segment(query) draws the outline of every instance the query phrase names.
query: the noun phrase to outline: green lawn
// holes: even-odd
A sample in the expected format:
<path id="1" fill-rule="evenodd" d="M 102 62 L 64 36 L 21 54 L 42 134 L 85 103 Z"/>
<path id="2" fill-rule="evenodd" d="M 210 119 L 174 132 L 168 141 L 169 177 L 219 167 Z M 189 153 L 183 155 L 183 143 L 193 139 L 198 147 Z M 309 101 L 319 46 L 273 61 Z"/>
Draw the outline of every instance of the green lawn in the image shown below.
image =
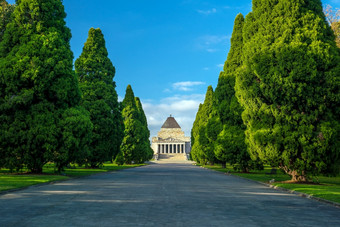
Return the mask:
<path id="1" fill-rule="evenodd" d="M 44 174 L 33 174 L 25 173 L 25 169 L 18 173 L 12 173 L 7 169 L 0 169 L 0 191 L 4 191 L 8 190 L 21 188 L 42 183 L 50 182 L 84 176 L 111 171 L 116 171 L 124 169 L 136 167 L 145 165 L 146 164 L 126 165 L 119 166 L 111 163 L 105 163 L 102 167 L 98 169 L 84 168 L 76 166 L 72 168 L 66 168 L 64 172 L 60 175 L 55 174 L 55 168 L 53 164 L 46 164 L 43 169 Z"/>
<path id="2" fill-rule="evenodd" d="M 25 187 L 38 184 L 55 181 L 60 180 L 68 179 L 70 178 L 66 176 L 54 175 L 45 175 L 15 174 L 0 174 L 0 191 L 4 191 L 12 189 L 16 189 Z"/>
<path id="3" fill-rule="evenodd" d="M 231 166 L 227 165 L 227 168 L 223 169 L 220 165 L 209 166 L 211 165 L 206 165 L 203 167 L 207 168 L 222 172 L 228 172 L 231 174 L 241 177 L 261 182 L 269 183 L 270 180 L 275 179 L 275 182 L 271 184 L 277 186 L 284 188 L 295 191 L 308 194 L 313 196 L 335 202 L 340 203 L 340 176 L 334 177 L 326 177 L 320 176 L 313 179 L 313 182 L 319 184 L 302 184 L 284 183 L 280 182 L 290 180 L 290 176 L 279 170 L 278 170 L 276 175 L 269 175 L 264 173 L 269 173 L 272 167 L 266 166 L 264 170 L 260 171 L 253 171 L 249 173 L 242 173 L 234 172 Z"/>

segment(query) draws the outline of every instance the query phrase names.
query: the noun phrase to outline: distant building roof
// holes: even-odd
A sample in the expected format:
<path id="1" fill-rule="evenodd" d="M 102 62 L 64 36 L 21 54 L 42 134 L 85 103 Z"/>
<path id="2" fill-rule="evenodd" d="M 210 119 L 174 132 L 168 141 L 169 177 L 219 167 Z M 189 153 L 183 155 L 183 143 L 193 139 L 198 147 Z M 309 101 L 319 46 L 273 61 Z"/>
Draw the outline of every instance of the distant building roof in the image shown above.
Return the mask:
<path id="1" fill-rule="evenodd" d="M 161 128 L 181 128 L 175 119 L 175 118 L 170 115 L 171 116 L 167 118 L 167 119 Z"/>

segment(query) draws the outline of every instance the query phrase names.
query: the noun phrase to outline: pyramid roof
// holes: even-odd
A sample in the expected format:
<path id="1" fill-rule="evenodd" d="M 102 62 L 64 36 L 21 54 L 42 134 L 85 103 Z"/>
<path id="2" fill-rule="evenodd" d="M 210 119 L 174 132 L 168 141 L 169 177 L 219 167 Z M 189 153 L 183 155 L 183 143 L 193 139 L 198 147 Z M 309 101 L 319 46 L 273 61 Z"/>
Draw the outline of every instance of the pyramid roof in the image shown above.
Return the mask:
<path id="1" fill-rule="evenodd" d="M 175 118 L 170 115 L 171 116 L 167 118 L 167 119 L 161 128 L 181 128 L 175 119 Z"/>

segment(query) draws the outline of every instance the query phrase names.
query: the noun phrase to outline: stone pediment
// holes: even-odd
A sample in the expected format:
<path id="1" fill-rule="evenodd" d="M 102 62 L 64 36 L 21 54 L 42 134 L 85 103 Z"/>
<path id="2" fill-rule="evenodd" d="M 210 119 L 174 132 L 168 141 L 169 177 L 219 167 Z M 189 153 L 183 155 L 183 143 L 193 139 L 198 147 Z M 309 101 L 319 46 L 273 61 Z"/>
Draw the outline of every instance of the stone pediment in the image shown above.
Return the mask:
<path id="1" fill-rule="evenodd" d="M 171 138 L 161 139 L 163 138 L 158 138 L 157 142 L 160 143 L 185 143 L 185 141 L 173 138 L 169 137 Z"/>

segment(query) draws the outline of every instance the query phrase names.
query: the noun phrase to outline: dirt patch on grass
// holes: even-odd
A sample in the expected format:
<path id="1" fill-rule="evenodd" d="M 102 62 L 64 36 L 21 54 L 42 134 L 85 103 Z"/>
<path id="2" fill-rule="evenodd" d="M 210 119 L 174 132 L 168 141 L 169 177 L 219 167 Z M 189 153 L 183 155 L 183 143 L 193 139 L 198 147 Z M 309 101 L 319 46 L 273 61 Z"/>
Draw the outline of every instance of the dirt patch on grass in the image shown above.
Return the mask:
<path id="1" fill-rule="evenodd" d="M 281 183 L 290 184 L 294 184 L 309 185 L 324 185 L 316 182 L 307 181 L 307 182 L 296 181 L 288 180 L 286 181 L 278 181 L 274 183 Z"/>

